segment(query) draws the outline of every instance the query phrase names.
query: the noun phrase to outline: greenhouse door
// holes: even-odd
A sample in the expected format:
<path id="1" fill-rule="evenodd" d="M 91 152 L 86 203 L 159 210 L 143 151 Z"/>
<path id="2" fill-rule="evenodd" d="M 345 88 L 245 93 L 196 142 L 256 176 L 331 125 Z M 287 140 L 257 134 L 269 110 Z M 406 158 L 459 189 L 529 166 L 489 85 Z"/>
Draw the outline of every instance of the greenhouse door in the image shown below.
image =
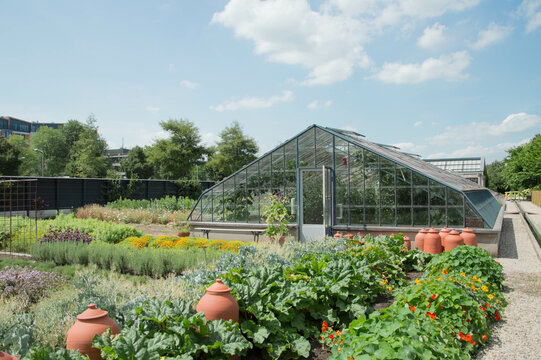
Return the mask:
<path id="1" fill-rule="evenodd" d="M 299 216 L 300 221 L 299 226 L 299 240 L 305 242 L 320 239 L 325 236 L 327 227 L 331 226 L 332 212 L 332 173 L 330 168 L 324 167 L 321 169 L 304 169 L 300 170 L 300 202 L 299 207 L 300 211 Z"/>

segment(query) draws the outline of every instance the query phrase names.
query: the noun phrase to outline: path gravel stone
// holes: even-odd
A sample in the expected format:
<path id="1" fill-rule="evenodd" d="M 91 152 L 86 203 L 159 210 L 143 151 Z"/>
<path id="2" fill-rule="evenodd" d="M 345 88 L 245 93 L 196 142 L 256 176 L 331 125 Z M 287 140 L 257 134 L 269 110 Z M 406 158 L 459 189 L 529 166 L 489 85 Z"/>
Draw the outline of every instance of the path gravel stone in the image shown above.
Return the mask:
<path id="1" fill-rule="evenodd" d="M 541 263 L 537 256 L 525 227 L 518 213 L 519 209 L 514 203 L 507 201 L 499 253 L 497 260 L 503 265 L 506 279 L 504 283 L 505 289 L 505 294 L 508 304 L 502 320 L 494 328 L 490 343 L 478 354 L 477 359 L 487 360 L 492 359 L 541 359 Z"/>

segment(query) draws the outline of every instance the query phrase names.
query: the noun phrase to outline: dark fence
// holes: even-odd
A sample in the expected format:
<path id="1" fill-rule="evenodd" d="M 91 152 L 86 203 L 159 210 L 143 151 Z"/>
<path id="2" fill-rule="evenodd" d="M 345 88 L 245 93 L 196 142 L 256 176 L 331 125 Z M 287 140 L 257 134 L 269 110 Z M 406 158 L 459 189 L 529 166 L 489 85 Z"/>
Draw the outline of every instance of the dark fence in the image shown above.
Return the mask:
<path id="1" fill-rule="evenodd" d="M 39 202 L 47 205 L 45 209 L 68 209 L 81 207 L 88 204 L 103 204 L 116 200 L 120 197 L 139 200 L 144 199 L 155 199 L 167 196 L 184 196 L 197 199 L 201 192 L 215 184 L 210 181 L 181 181 L 159 180 L 139 180 L 135 181 L 110 179 L 78 178 L 24 177 L 0 177 L 0 180 L 14 180 L 37 179 L 36 195 Z M 27 210 L 24 208 L 16 209 L 12 211 Z"/>

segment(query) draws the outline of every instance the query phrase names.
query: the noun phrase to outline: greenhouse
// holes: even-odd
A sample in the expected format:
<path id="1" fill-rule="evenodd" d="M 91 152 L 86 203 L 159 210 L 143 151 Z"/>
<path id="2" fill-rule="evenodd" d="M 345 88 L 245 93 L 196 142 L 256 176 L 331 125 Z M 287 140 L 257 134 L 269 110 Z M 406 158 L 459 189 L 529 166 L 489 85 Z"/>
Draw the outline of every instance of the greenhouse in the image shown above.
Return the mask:
<path id="1" fill-rule="evenodd" d="M 189 221 L 210 224 L 234 224 L 239 227 L 265 223 L 262 213 L 262 202 L 266 195 L 272 193 L 284 195 L 287 200 L 289 222 L 297 231 L 298 240 L 306 240 L 328 234 L 337 229 L 360 230 L 386 228 L 454 227 L 459 228 L 493 229 L 502 207 L 489 190 L 456 174 L 445 171 L 416 157 L 400 152 L 397 148 L 368 141 L 362 135 L 355 132 L 313 125 L 223 180 L 203 193 L 189 216 Z"/>

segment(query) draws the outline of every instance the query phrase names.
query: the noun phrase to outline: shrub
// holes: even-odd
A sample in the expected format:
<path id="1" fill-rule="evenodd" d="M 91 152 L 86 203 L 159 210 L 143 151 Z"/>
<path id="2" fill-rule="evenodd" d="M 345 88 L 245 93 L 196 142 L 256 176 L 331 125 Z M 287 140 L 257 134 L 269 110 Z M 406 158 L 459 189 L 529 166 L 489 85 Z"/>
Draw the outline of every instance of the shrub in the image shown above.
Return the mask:
<path id="1" fill-rule="evenodd" d="M 0 291 L 1 297 L 22 296 L 31 304 L 36 303 L 40 298 L 44 296 L 52 289 L 58 288 L 64 284 L 64 280 L 60 275 L 53 273 L 43 272 L 27 267 L 7 267 L 0 272 Z"/>
<path id="2" fill-rule="evenodd" d="M 48 233 L 43 236 L 39 241 L 43 243 L 44 242 L 74 242 L 89 243 L 93 241 L 92 236 L 87 232 L 83 230 L 75 229 L 70 228 L 72 227 L 61 228 L 57 228 L 50 226 Z"/>

